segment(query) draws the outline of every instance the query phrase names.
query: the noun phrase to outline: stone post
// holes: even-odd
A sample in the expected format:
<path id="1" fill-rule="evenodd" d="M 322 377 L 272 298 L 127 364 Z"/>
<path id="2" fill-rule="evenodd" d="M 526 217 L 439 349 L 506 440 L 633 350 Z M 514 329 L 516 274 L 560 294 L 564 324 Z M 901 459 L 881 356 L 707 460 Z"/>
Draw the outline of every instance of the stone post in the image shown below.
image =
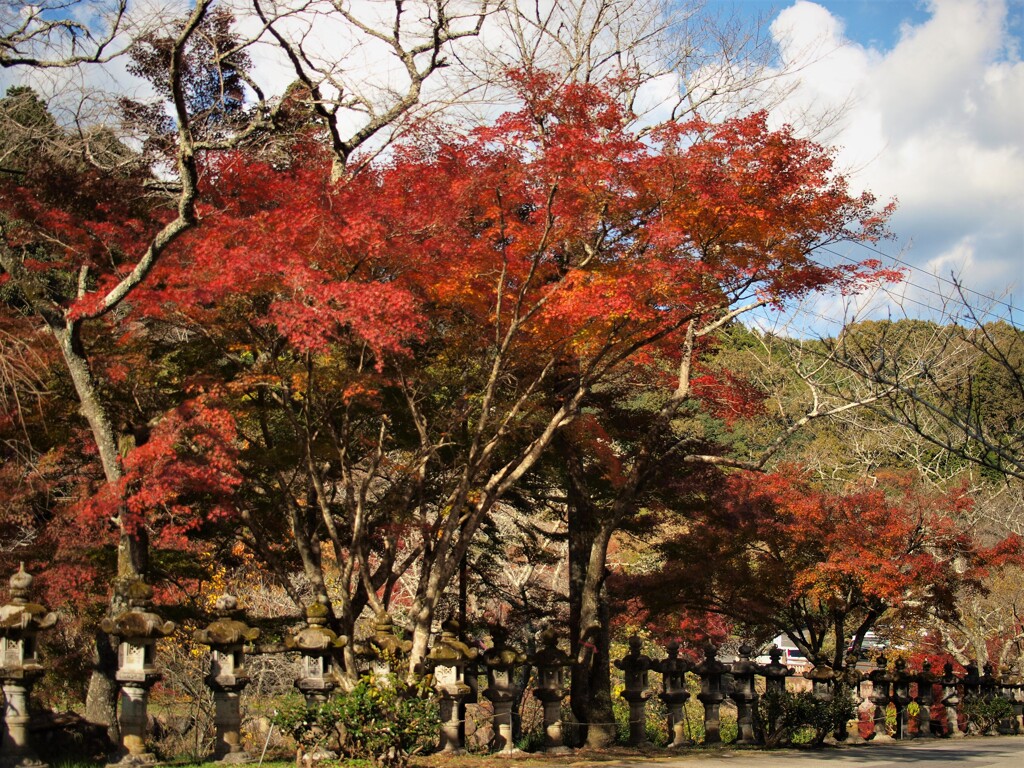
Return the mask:
<path id="1" fill-rule="evenodd" d="M 998 689 L 998 695 L 1007 700 L 1013 706 L 1015 702 L 1015 683 L 1019 682 L 1010 669 L 1003 667 L 998 677 L 999 682 Z M 1012 735 L 1017 733 L 1017 721 L 1014 710 L 1008 717 L 1001 719 L 998 728 L 998 733 L 1002 735 Z"/>
<path id="2" fill-rule="evenodd" d="M 994 665 L 990 663 L 985 663 L 982 669 L 983 673 L 979 680 L 979 692 L 982 697 L 990 700 L 995 697 L 999 686 L 999 680 L 994 674 Z"/>
<path id="3" fill-rule="evenodd" d="M 1021 666 L 1019 662 L 1002 675 L 1005 696 L 1010 701 L 1013 708 L 1013 714 L 1010 725 L 1010 733 L 1019 735 L 1024 732 L 1024 694 L 1024 678 L 1021 674 Z"/>
<path id="4" fill-rule="evenodd" d="M 1014 667 L 1012 675 L 1013 679 L 1012 686 L 1013 691 L 1011 700 L 1014 708 L 1014 733 L 1019 734 L 1024 733 L 1024 675 L 1022 675 L 1022 666 L 1019 660 Z"/>
<path id="5" fill-rule="evenodd" d="M 812 694 L 817 701 L 825 702 L 829 702 L 833 700 L 836 674 L 830 665 L 825 663 L 819 663 L 809 670 L 803 673 L 803 677 L 812 682 Z"/>
<path id="6" fill-rule="evenodd" d="M 783 655 L 783 650 L 775 645 L 769 651 L 770 663 L 759 668 L 765 679 L 766 694 L 779 693 L 786 693 L 786 679 L 794 675 L 795 670 L 780 663 Z M 772 725 L 776 730 L 780 724 L 776 722 Z"/>
<path id="7" fill-rule="evenodd" d="M 237 614 L 238 601 L 233 595 L 225 594 L 216 600 L 215 609 L 217 618 L 204 629 L 197 630 L 194 634 L 194 640 L 210 647 L 210 668 L 205 680 L 213 692 L 215 711 L 215 739 L 212 753 L 208 760 L 229 764 L 246 763 L 252 759 L 244 750 L 241 743 L 241 722 L 240 695 L 250 681 L 245 666 L 245 645 L 254 642 L 260 635 L 259 629 L 249 627 Z"/>
<path id="8" fill-rule="evenodd" d="M 339 635 L 327 627 L 329 610 L 326 596 L 321 595 L 306 608 L 306 625 L 293 634 L 286 636 L 284 640 L 285 649 L 300 654 L 301 675 L 293 684 L 303 695 L 307 708 L 317 707 L 327 702 L 332 692 L 338 687 L 340 680 L 338 673 L 338 654 L 347 644 L 349 638 Z M 336 758 L 335 754 L 324 746 L 318 746 L 307 757 L 314 761 Z"/>
<path id="9" fill-rule="evenodd" d="M 662 675 L 662 691 L 658 697 L 665 703 L 668 714 L 668 732 L 672 738 L 668 748 L 678 748 L 693 743 L 687 733 L 684 710 L 685 704 L 690 696 L 686 686 L 685 675 L 693 666 L 688 660 L 679 658 L 679 643 L 673 640 L 666 645 L 667 658 L 652 663 L 652 668 Z"/>
<path id="10" fill-rule="evenodd" d="M 869 673 L 869 678 L 872 683 L 872 689 L 871 700 L 874 705 L 874 734 L 871 739 L 873 743 L 882 743 L 894 741 L 888 733 L 886 725 L 886 713 L 887 707 L 891 700 L 890 687 L 894 677 L 888 672 L 886 657 L 882 654 L 876 659 L 876 668 Z"/>
<path id="11" fill-rule="evenodd" d="M 936 734 L 932 732 L 931 715 L 931 708 L 934 703 L 934 686 L 938 679 L 931 671 L 931 662 L 925 659 L 922 663 L 922 670 L 915 677 L 917 685 L 917 694 L 916 701 L 919 707 L 919 715 L 918 738 L 934 738 Z"/>
<path id="12" fill-rule="evenodd" d="M 526 654 L 508 645 L 508 635 L 504 627 L 497 625 L 491 629 L 492 647 L 484 652 L 483 661 L 487 676 L 487 686 L 483 692 L 484 697 L 492 703 L 492 720 L 494 733 L 491 746 L 495 750 L 507 755 L 517 752 L 513 738 L 512 708 L 519 692 L 515 679 L 515 670 L 527 661 Z"/>
<path id="13" fill-rule="evenodd" d="M 944 664 L 943 675 L 940 681 L 942 686 L 942 702 L 945 709 L 948 728 L 950 738 L 962 738 L 966 735 L 960 731 L 958 723 L 958 706 L 961 700 L 959 695 L 958 686 L 959 680 L 953 671 L 953 665 L 950 661 Z"/>
<path id="14" fill-rule="evenodd" d="M 704 706 L 705 744 L 716 744 L 721 743 L 720 723 L 720 706 L 728 694 L 724 682 L 725 673 L 729 671 L 729 666 L 717 660 L 717 648 L 709 642 L 704 649 L 705 659 L 695 667 L 694 672 L 701 677 L 701 690 L 697 697 Z"/>
<path id="15" fill-rule="evenodd" d="M 540 685 L 532 690 L 534 695 L 542 704 L 544 716 L 545 740 L 545 751 L 550 754 L 565 753 L 569 751 L 563 741 L 561 713 L 561 702 L 568 692 L 567 687 L 566 670 L 571 662 L 570 656 L 557 647 L 557 636 L 552 629 L 548 628 L 540 635 L 541 647 L 530 660 L 537 670 Z"/>
<path id="16" fill-rule="evenodd" d="M 914 680 L 914 675 L 906 670 L 906 661 L 902 658 L 897 658 L 894 665 L 892 688 L 892 698 L 896 711 L 896 731 L 895 738 L 900 739 L 909 739 L 909 704 L 911 700 L 910 689 L 911 684 Z"/>
<path id="17" fill-rule="evenodd" d="M 961 681 L 963 689 L 962 699 L 965 704 L 977 700 L 981 695 L 981 677 L 977 663 L 974 659 L 970 659 L 965 667 L 965 673 Z M 976 723 L 970 719 L 966 720 L 966 729 L 968 734 L 975 735 L 979 733 L 978 727 Z"/>
<path id="18" fill-rule="evenodd" d="M 835 693 L 836 675 L 835 671 L 828 663 L 818 663 L 811 669 L 803 673 L 803 677 L 811 681 L 812 685 L 812 695 L 818 702 L 827 703 L 833 701 Z M 830 733 L 825 738 L 824 743 L 835 745 L 837 739 L 834 733 Z"/>
<path id="19" fill-rule="evenodd" d="M 732 665 L 732 674 L 734 682 L 731 696 L 737 707 L 737 720 L 738 732 L 736 744 L 750 745 L 759 743 L 755 729 L 755 714 L 758 698 L 755 686 L 755 676 L 759 670 L 758 665 L 750 659 L 754 649 L 744 642 L 738 650 L 739 657 Z"/>
<path id="20" fill-rule="evenodd" d="M 121 685 L 119 721 L 121 740 L 118 762 L 110 765 L 127 766 L 156 763 L 157 757 L 146 749 L 148 719 L 148 694 L 152 686 L 162 678 L 162 672 L 157 666 L 155 660 L 157 640 L 169 636 L 177 626 L 149 610 L 152 604 L 152 588 L 140 579 L 130 578 L 117 581 L 114 588 L 128 607 L 112 618 L 103 619 L 100 626 L 103 631 L 119 640 L 117 680 Z"/>
<path id="21" fill-rule="evenodd" d="M 467 669 L 472 666 L 479 652 L 459 640 L 460 623 L 451 618 L 442 625 L 442 633 L 437 644 L 425 658 L 425 667 L 433 674 L 435 691 L 439 694 L 442 726 L 440 749 L 443 753 L 458 755 L 464 753 L 463 731 L 460 713 L 460 704 L 471 694 L 471 688 L 467 681 Z"/>
<path id="22" fill-rule="evenodd" d="M 44 670 L 37 653 L 37 636 L 40 631 L 51 628 L 57 622 L 57 613 L 49 612 L 40 604 L 29 602 L 33 577 L 26 572 L 23 563 L 10 580 L 10 602 L 0 608 L 0 679 L 4 696 L 2 737 L 0 741 L 0 768 L 45 768 L 46 764 L 39 759 L 29 743 L 28 728 L 30 720 L 29 699 L 32 687 Z"/>
<path id="23" fill-rule="evenodd" d="M 840 674 L 837 675 L 837 682 L 842 684 L 843 695 L 849 696 L 854 705 L 853 719 L 843 724 L 837 732 L 836 738 L 848 744 L 864 744 L 866 741 L 860 732 L 860 709 L 862 701 L 860 687 L 864 676 L 857 670 L 858 656 L 857 652 L 849 652 L 845 658 L 845 665 Z"/>
<path id="24" fill-rule="evenodd" d="M 624 671 L 625 683 L 621 697 L 628 702 L 629 712 L 629 746 L 645 746 L 649 743 L 646 737 L 646 703 L 652 694 L 648 688 L 649 682 L 648 672 L 652 665 L 652 660 L 642 652 L 642 640 L 635 635 L 628 639 L 629 650 L 626 656 L 614 662 L 616 667 Z"/>

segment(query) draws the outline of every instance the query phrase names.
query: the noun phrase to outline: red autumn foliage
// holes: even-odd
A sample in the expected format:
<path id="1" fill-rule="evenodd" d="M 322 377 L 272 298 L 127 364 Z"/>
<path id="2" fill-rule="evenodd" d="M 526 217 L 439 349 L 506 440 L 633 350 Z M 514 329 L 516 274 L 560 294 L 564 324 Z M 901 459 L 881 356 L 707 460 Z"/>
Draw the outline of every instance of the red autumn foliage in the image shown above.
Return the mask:
<path id="1" fill-rule="evenodd" d="M 767 474 L 737 473 L 724 479 L 721 486 L 693 516 L 685 533 L 666 545 L 667 565 L 649 584 L 642 584 L 651 605 L 670 609 L 673 604 L 699 606 L 722 613 L 744 623 L 748 631 L 765 639 L 785 630 L 811 660 L 838 665 L 852 638 L 859 638 L 890 609 L 927 601 L 933 608 L 952 607 L 956 591 L 964 585 L 977 584 L 990 566 L 1020 555 L 1021 541 L 1012 536 L 992 546 L 981 546 L 957 521 L 970 499 L 963 493 L 926 491 L 911 477 L 896 475 L 879 478 L 879 484 L 837 492 L 817 487 L 795 467 Z"/>
<path id="2" fill-rule="evenodd" d="M 103 522 L 119 515 L 124 528 L 131 531 L 143 526 L 151 530 L 151 542 L 157 546 L 181 549 L 190 547 L 190 536 L 200 531 L 204 525 L 224 520 L 234 514 L 233 493 L 241 481 L 237 460 L 237 436 L 233 418 L 227 411 L 210 403 L 206 396 L 183 403 L 164 417 L 154 428 L 147 441 L 128 453 L 123 462 L 123 476 L 117 484 L 106 483 L 80 507 L 79 520 L 85 530 L 105 527 Z"/>

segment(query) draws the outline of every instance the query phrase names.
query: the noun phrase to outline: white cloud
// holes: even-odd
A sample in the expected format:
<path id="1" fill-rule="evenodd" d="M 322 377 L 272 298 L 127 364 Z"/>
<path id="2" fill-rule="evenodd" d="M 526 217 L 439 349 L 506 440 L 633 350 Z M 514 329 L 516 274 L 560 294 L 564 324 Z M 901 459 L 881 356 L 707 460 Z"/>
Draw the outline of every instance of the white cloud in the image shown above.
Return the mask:
<path id="1" fill-rule="evenodd" d="M 928 5 L 932 16 L 917 26 L 905 26 L 897 43 L 888 51 L 866 48 L 843 37 L 843 22 L 815 3 L 801 0 L 780 13 L 771 27 L 783 62 L 795 72 L 800 84 L 776 115 L 777 120 L 797 120 L 811 113 L 820 116 L 843 112 L 822 136 L 839 148 L 839 167 L 849 170 L 854 187 L 868 188 L 883 199 L 899 198 L 899 209 L 892 224 L 901 245 L 913 244 L 900 256 L 918 267 L 947 277 L 953 269 L 976 289 L 999 294 L 1020 281 L 1024 268 L 1024 79 L 1024 64 L 1017 57 L 1007 29 L 1007 8 L 1002 0 L 934 0 Z"/>

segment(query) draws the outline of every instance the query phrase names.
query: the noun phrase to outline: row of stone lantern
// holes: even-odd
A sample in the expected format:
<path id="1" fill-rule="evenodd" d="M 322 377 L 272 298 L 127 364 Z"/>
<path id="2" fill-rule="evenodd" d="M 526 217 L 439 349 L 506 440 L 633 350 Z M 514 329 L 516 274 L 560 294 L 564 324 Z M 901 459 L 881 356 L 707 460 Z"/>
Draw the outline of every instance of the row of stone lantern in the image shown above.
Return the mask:
<path id="1" fill-rule="evenodd" d="M 493 705 L 494 747 L 504 752 L 512 752 L 512 706 L 520 694 L 514 671 L 528 662 L 538 670 L 533 694 L 543 705 L 546 751 L 564 751 L 560 706 L 568 693 L 567 670 L 572 659 L 558 647 L 556 634 L 550 629 L 541 634 L 539 650 L 530 656 L 508 645 L 506 633 L 499 627 L 492 632 L 493 646 L 482 653 L 459 639 L 458 622 L 446 622 L 439 640 L 424 661 L 424 671 L 431 672 L 442 710 L 442 751 L 459 752 L 464 748 L 464 704 L 476 701 L 478 672 L 487 672 L 487 686 L 482 693 Z M 625 675 L 624 697 L 630 708 L 630 744 L 645 743 L 645 707 L 650 697 L 648 674 L 651 670 L 662 674 L 661 700 L 667 705 L 671 748 L 690 743 L 685 731 L 686 672 L 696 673 L 702 683 L 697 698 L 704 706 L 705 743 L 720 742 L 720 706 L 728 697 L 737 705 L 738 744 L 755 743 L 756 676 L 764 677 L 766 690 L 783 690 L 794 671 L 780 663 L 782 650 L 772 648 L 767 666 L 751 661 L 752 649 L 744 644 L 732 665 L 718 661 L 715 647 L 706 646 L 703 660 L 695 664 L 679 655 L 678 643 L 668 643 L 665 658 L 657 661 L 643 654 L 641 640 L 630 638 L 627 656 L 615 662 Z M 920 673 L 910 673 L 899 659 L 890 673 L 884 655 L 868 676 L 857 673 L 855 657 L 840 674 L 822 664 L 805 673 L 817 698 L 832 698 L 837 684 L 842 682 L 858 701 L 861 680 L 872 682 L 871 702 L 875 707 L 875 741 L 886 741 L 885 710 L 892 703 L 897 711 L 897 738 L 906 735 L 910 700 L 918 702 L 921 736 L 931 735 L 929 716 L 933 687 L 940 684 L 951 736 L 962 735 L 956 725 L 961 689 L 965 697 L 1004 695 L 1015 703 L 1013 732 L 1024 732 L 1024 687 L 1019 676 L 996 678 L 990 665 L 981 672 L 972 664 L 963 678 L 957 678 L 948 664 L 942 676 L 933 675 L 927 662 Z M 115 586 L 124 609 L 101 623 L 102 629 L 119 640 L 117 679 L 121 686 L 119 720 L 122 741 L 118 766 L 139 765 L 156 761 L 145 745 L 149 689 L 162 677 L 155 662 L 157 641 L 171 634 L 176 626 L 151 611 L 152 589 L 140 580 L 123 580 Z M 22 568 L 11 578 L 11 603 L 0 608 L 0 678 L 5 696 L 0 768 L 43 766 L 27 744 L 28 696 L 42 669 L 36 654 L 36 634 L 54 625 L 57 616 L 27 599 L 33 578 Z M 242 749 L 239 697 L 249 680 L 245 667 L 245 648 L 260 636 L 238 616 L 236 598 L 226 594 L 215 603 L 216 620 L 194 634 L 195 640 L 210 647 L 210 670 L 205 679 L 214 693 L 216 736 L 212 758 L 227 763 L 246 762 L 249 758 Z M 327 628 L 328 606 L 320 599 L 307 608 L 305 626 L 285 639 L 285 648 L 301 655 L 302 675 L 295 683 L 310 706 L 325 702 L 340 682 L 335 665 L 348 640 Z M 384 612 L 376 617 L 373 635 L 351 647 L 356 659 L 382 677 L 403 668 L 412 644 L 396 637 L 391 619 Z M 910 685 L 917 685 L 917 697 L 910 698 Z M 856 727 L 849 739 L 859 739 Z"/>
<path id="2" fill-rule="evenodd" d="M 872 684 L 872 692 L 868 698 L 874 707 L 874 733 L 872 740 L 878 742 L 909 737 L 910 702 L 918 704 L 917 738 L 929 738 L 937 736 L 932 726 L 931 709 L 936 703 L 940 703 L 944 713 L 945 731 L 948 737 L 959 738 L 965 735 L 959 728 L 959 709 L 964 700 L 1001 696 L 1011 703 L 1014 715 L 1002 726 L 1008 733 L 1024 733 L 1024 681 L 1018 673 L 1009 673 L 997 678 L 993 664 L 986 664 L 981 675 L 975 662 L 969 662 L 962 677 L 958 677 L 953 671 L 952 663 L 945 663 L 942 675 L 933 674 L 931 663 L 925 660 L 919 672 L 908 670 L 904 659 L 896 659 L 892 672 L 888 668 L 888 661 L 883 654 L 877 658 L 875 667 L 867 675 L 853 679 L 851 689 L 859 702 L 859 684 L 863 678 Z M 895 709 L 895 734 L 889 736 L 885 714 L 890 704 Z M 936 687 L 941 687 L 940 699 L 936 702 L 934 694 Z M 916 695 L 911 696 L 911 686 L 916 686 Z"/>
<path id="3" fill-rule="evenodd" d="M 775 648 L 770 649 L 770 664 L 760 665 L 750 659 L 753 651 L 747 644 L 740 647 L 738 659 L 729 665 L 719 661 L 714 646 L 706 645 L 703 660 L 695 664 L 678 656 L 678 644 L 671 642 L 666 647 L 666 659 L 654 660 L 642 653 L 640 638 L 632 637 L 627 655 L 614 663 L 624 672 L 624 689 L 621 695 L 629 704 L 630 745 L 645 744 L 645 704 L 650 698 L 648 671 L 661 672 L 663 684 L 659 696 L 667 705 L 670 748 L 689 744 L 682 726 L 683 708 L 690 695 L 686 689 L 685 674 L 689 671 L 700 677 L 700 692 L 696 695 L 704 709 L 705 744 L 720 743 L 720 707 L 728 697 L 737 707 L 738 744 L 755 744 L 758 740 L 755 725 L 755 713 L 758 699 L 755 677 L 764 677 L 766 691 L 785 691 L 786 682 L 795 672 L 781 663 L 782 650 Z M 856 668 L 857 657 L 850 655 L 845 668 L 837 672 L 827 665 L 817 665 L 802 675 L 811 682 L 812 694 L 820 700 L 831 700 L 841 683 L 859 709 L 861 681 L 872 682 L 872 691 L 868 699 L 874 706 L 874 733 L 872 740 L 877 743 L 891 740 L 886 723 L 886 710 L 891 703 L 896 711 L 896 738 L 906 738 L 909 732 L 910 702 L 916 702 L 919 708 L 918 731 L 922 737 L 934 736 L 930 716 L 935 686 L 942 686 L 942 700 L 950 736 L 963 736 L 957 726 L 958 710 L 962 697 L 992 697 L 1000 694 L 1014 705 L 1013 719 L 1003 724 L 1004 730 L 1014 733 L 1024 733 L 1024 686 L 1020 675 L 1014 674 L 997 678 L 991 665 L 986 665 L 981 675 L 976 665 L 969 664 L 962 679 L 955 675 L 951 664 L 946 665 L 942 676 L 932 674 L 927 661 L 917 673 L 907 670 L 905 661 L 898 659 L 890 673 L 885 655 L 878 657 L 875 669 L 863 676 Z M 863 741 L 855 724 L 839 736 L 851 742 Z M 911 696 L 911 685 L 916 686 L 916 696 Z"/>

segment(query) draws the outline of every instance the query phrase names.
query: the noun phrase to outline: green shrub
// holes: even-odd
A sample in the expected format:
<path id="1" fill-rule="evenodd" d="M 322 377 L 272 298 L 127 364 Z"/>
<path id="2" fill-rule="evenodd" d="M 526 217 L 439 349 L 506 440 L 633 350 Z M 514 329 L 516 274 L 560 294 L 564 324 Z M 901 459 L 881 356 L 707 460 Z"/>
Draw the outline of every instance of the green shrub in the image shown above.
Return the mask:
<path id="1" fill-rule="evenodd" d="M 986 733 L 998 725 L 1001 720 L 1010 718 L 1014 716 L 1013 704 L 1007 699 L 1001 696 L 985 697 L 966 697 L 962 705 L 962 710 L 968 722 L 974 724 L 980 733 Z"/>
<path id="2" fill-rule="evenodd" d="M 324 704 L 308 708 L 300 702 L 290 703 L 280 708 L 273 719 L 274 724 L 293 738 L 304 749 L 309 751 L 321 746 L 337 747 L 350 759 L 367 761 L 382 768 L 404 768 L 412 755 L 427 751 L 436 745 L 440 729 L 438 708 L 425 684 L 407 686 L 393 676 L 382 678 L 370 676 L 363 678 L 350 692 L 337 695 Z"/>
<path id="3" fill-rule="evenodd" d="M 333 741 L 338 741 L 340 736 L 338 729 L 339 719 L 334 701 L 308 707 L 300 697 L 290 697 L 279 706 L 270 721 L 283 733 L 293 738 L 304 752 L 310 752 Z"/>
<path id="4" fill-rule="evenodd" d="M 430 690 L 423 681 L 418 686 L 406 686 L 394 676 L 383 678 L 369 676 L 363 678 L 350 692 L 338 698 L 338 711 L 344 724 L 345 734 L 341 747 L 348 757 L 367 760 L 375 765 L 390 768 L 406 766 L 410 756 L 427 751 L 437 745 L 440 727 L 438 706 L 430 697 Z"/>
<path id="5" fill-rule="evenodd" d="M 845 723 L 854 717 L 855 711 L 851 697 L 840 688 L 830 701 L 822 701 L 809 692 L 796 693 L 771 691 L 761 696 L 758 703 L 757 714 L 758 726 L 764 736 L 765 746 L 776 747 L 794 744 L 806 744 L 810 746 L 819 746 L 827 736 L 837 730 Z"/>

